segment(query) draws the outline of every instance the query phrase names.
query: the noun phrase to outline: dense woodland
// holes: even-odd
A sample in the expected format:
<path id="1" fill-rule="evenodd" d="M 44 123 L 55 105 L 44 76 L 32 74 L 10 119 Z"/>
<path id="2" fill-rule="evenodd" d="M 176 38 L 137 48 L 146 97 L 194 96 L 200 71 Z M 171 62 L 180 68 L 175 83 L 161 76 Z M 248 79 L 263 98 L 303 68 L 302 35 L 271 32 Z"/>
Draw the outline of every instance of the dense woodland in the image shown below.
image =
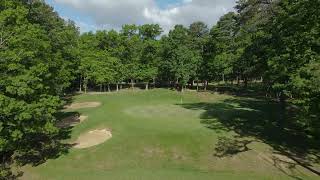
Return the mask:
<path id="1" fill-rule="evenodd" d="M 284 117 L 287 111 L 296 111 L 295 123 L 304 129 L 310 136 L 319 137 L 320 127 L 320 30 L 319 22 L 320 16 L 320 0 L 238 0 L 234 12 L 230 12 L 222 16 L 215 26 L 209 28 L 204 22 L 194 22 L 188 27 L 177 25 L 166 35 L 158 24 L 132 25 L 124 25 L 120 31 L 108 30 L 80 34 L 79 30 L 73 22 L 64 20 L 49 6 L 40 0 L 0 0 L 0 155 L 1 159 L 0 179 L 13 179 L 15 174 L 10 171 L 12 165 L 38 164 L 55 155 L 52 150 L 62 146 L 58 137 L 61 132 L 55 125 L 66 94 L 75 91 L 86 92 L 90 89 L 101 91 L 116 91 L 126 87 L 134 88 L 135 84 L 143 84 L 145 89 L 155 86 L 160 87 L 171 87 L 183 92 L 191 84 L 199 91 L 210 90 L 207 86 L 216 82 L 245 89 L 254 84 L 258 84 L 260 88 L 256 90 L 283 104 Z"/>

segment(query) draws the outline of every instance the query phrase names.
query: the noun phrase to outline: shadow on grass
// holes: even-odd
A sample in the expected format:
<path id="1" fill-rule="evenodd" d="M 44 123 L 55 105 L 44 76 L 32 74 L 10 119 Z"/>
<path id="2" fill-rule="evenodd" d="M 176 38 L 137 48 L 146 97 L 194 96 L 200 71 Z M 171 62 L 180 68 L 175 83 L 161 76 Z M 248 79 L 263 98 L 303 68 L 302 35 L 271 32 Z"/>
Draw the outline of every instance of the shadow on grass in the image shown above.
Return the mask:
<path id="1" fill-rule="evenodd" d="M 29 164 L 33 166 L 37 166 L 45 162 L 49 159 L 55 159 L 64 154 L 67 154 L 72 145 L 68 143 L 63 142 L 71 137 L 71 133 L 72 127 L 66 127 L 64 128 L 56 128 L 58 129 L 53 128 L 54 133 L 47 133 L 51 135 L 49 137 L 46 132 L 40 133 L 29 134 L 25 139 L 25 144 L 21 144 L 22 150 L 23 153 L 18 153 L 16 156 L 17 162 L 23 166 Z M 59 112 L 56 116 L 58 120 L 60 120 L 67 117 L 79 115 L 79 113 L 75 112 Z"/>
<path id="2" fill-rule="evenodd" d="M 249 144 L 253 142 L 252 140 L 248 140 L 235 137 L 231 138 L 225 137 L 218 137 L 218 141 L 215 147 L 215 151 L 214 156 L 222 158 L 223 157 L 230 157 L 235 155 L 239 153 L 245 152 L 251 150 L 248 146 Z"/>
<path id="3" fill-rule="evenodd" d="M 1 167 L 2 171 L 8 173 L 6 176 L 7 179 L 17 179 L 22 176 L 23 176 L 23 172 L 18 172 L 14 173 L 10 170 L 10 166 L 15 162 L 17 165 L 22 166 L 28 165 L 35 166 L 41 165 L 50 159 L 55 159 L 69 152 L 69 150 L 73 145 L 66 142 L 66 140 L 70 139 L 72 127 L 58 128 L 52 126 L 52 132 L 33 133 L 29 133 L 25 135 L 24 140 L 20 145 L 19 149 L 12 155 L 9 154 L 7 157 L 12 157 L 4 161 L 7 163 L 2 163 L 3 167 Z M 80 114 L 76 112 L 59 112 L 56 116 L 57 120 L 61 120 L 64 118 L 72 116 L 77 116 Z"/>
<path id="4" fill-rule="evenodd" d="M 44 133 L 37 133 L 30 135 L 26 138 L 26 143 L 20 145 L 24 148 L 22 150 L 18 152 L 15 156 L 16 161 L 22 166 L 27 165 L 37 166 L 41 164 L 46 162 L 49 159 L 55 159 L 64 154 L 68 153 L 68 152 L 72 145 L 71 145 L 67 143 L 63 143 L 62 141 L 70 138 L 70 134 L 71 128 L 63 128 L 65 129 L 61 129 L 53 136 L 49 136 Z"/>
<path id="5" fill-rule="evenodd" d="M 205 112 L 201 114 L 201 123 L 208 128 L 217 132 L 230 131 L 235 131 L 238 135 L 232 138 L 220 137 L 217 144 L 216 143 L 215 155 L 219 157 L 236 155 L 236 154 L 250 150 L 247 145 L 253 142 L 245 139 L 254 137 L 254 138 L 269 145 L 274 148 L 275 153 L 278 153 L 291 159 L 295 165 L 299 165 L 307 169 L 315 174 L 320 175 L 320 172 L 313 167 L 313 164 L 317 164 L 320 163 L 320 158 L 319 154 L 320 146 L 319 141 L 313 137 L 307 134 L 305 130 L 294 123 L 293 119 L 286 119 L 284 123 L 278 120 L 282 119 L 281 108 L 276 102 L 251 98 L 232 98 L 221 102 L 211 103 L 201 103 L 187 104 L 181 105 L 185 108 L 195 110 L 204 110 Z M 275 167 L 277 163 L 275 159 L 274 163 Z"/>

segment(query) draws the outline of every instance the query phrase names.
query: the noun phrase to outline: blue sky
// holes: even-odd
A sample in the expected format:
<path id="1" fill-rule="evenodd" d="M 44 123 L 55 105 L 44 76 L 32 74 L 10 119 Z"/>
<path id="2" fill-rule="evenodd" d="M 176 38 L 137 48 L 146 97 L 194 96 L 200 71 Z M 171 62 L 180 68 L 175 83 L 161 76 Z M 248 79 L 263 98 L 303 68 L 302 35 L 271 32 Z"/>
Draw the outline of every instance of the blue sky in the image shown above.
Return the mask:
<path id="1" fill-rule="evenodd" d="M 92 31 L 99 29 L 120 29 L 123 24 L 134 24 L 157 23 L 161 25 L 166 32 L 176 24 L 182 24 L 187 26 L 195 21 L 202 21 L 211 26 L 216 23 L 220 16 L 227 12 L 232 10 L 236 0 L 44 0 L 49 4 L 64 18 L 73 20 L 80 27 L 81 32 Z"/>
<path id="2" fill-rule="evenodd" d="M 92 25 L 92 27 L 88 26 L 89 27 L 80 27 L 82 28 L 81 31 L 94 31 L 95 29 L 95 24 L 93 19 L 88 16 L 87 16 L 73 8 L 65 5 L 54 2 L 54 0 L 44 0 L 53 7 L 54 7 L 55 11 L 57 11 L 61 17 L 65 18 L 66 19 L 70 19 L 76 22 L 78 26 L 81 26 L 80 22 L 83 22 L 89 25 Z"/>

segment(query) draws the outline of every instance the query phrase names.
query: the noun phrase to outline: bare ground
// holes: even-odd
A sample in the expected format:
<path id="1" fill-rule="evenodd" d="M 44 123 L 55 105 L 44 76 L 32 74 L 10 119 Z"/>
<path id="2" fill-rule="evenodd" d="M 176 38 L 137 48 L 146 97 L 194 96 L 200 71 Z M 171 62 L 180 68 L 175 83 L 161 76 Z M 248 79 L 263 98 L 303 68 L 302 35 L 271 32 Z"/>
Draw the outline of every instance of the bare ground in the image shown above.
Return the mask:
<path id="1" fill-rule="evenodd" d="M 80 123 L 81 123 L 87 119 L 89 117 L 87 116 L 72 116 L 65 118 L 57 123 L 57 127 L 62 128 L 71 127 L 75 126 Z"/>
<path id="2" fill-rule="evenodd" d="M 73 103 L 69 105 L 67 105 L 66 104 L 65 109 L 73 110 L 85 108 L 92 108 L 101 106 L 101 103 L 99 102 L 83 102 L 79 103 Z"/>

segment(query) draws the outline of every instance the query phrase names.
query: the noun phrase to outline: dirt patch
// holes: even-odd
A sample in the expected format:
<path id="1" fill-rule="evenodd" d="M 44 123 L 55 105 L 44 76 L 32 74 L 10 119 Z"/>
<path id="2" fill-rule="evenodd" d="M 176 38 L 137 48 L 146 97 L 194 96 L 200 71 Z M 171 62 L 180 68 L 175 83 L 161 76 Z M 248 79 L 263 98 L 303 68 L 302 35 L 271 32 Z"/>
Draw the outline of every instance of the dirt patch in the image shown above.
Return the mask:
<path id="1" fill-rule="evenodd" d="M 101 144 L 106 141 L 110 139 L 112 136 L 111 130 L 105 129 L 102 129 L 98 130 L 93 130 L 81 135 L 80 135 L 75 144 L 74 148 L 81 149 L 82 149 L 98 145 L 99 144 Z"/>
<path id="2" fill-rule="evenodd" d="M 69 105 L 67 105 L 66 104 L 65 109 L 70 109 L 72 110 L 86 108 L 92 108 L 96 107 L 101 106 L 101 103 L 99 102 L 83 102 L 79 103 L 73 103 Z"/>
<path id="3" fill-rule="evenodd" d="M 172 159 L 176 160 L 183 161 L 187 160 L 187 156 L 186 153 L 185 153 L 177 148 L 172 148 L 170 154 L 171 152 L 171 155 Z"/>
<path id="4" fill-rule="evenodd" d="M 165 155 L 165 151 L 159 147 L 147 147 L 143 149 L 143 157 L 150 158 L 157 157 L 161 157 Z"/>
<path id="5" fill-rule="evenodd" d="M 295 161 L 288 157 L 287 156 L 275 153 L 258 153 L 260 159 L 264 160 L 272 165 L 279 170 L 286 174 L 291 174 L 295 173 L 293 171 L 299 166 Z"/>
<path id="6" fill-rule="evenodd" d="M 169 105 L 165 104 L 167 105 L 153 105 L 139 106 L 135 106 L 128 108 L 124 110 L 125 113 L 131 116 L 146 118 L 152 118 L 156 117 L 161 118 L 167 118 L 174 119 L 174 117 L 189 117 L 187 118 L 194 117 L 198 117 L 203 111 L 197 110 L 199 111 L 196 111 L 184 108 L 178 105 Z"/>
<path id="7" fill-rule="evenodd" d="M 71 127 L 75 126 L 80 123 L 81 123 L 87 119 L 89 117 L 87 116 L 71 116 L 66 118 L 65 118 L 60 121 L 57 123 L 57 127 L 62 128 Z"/>

